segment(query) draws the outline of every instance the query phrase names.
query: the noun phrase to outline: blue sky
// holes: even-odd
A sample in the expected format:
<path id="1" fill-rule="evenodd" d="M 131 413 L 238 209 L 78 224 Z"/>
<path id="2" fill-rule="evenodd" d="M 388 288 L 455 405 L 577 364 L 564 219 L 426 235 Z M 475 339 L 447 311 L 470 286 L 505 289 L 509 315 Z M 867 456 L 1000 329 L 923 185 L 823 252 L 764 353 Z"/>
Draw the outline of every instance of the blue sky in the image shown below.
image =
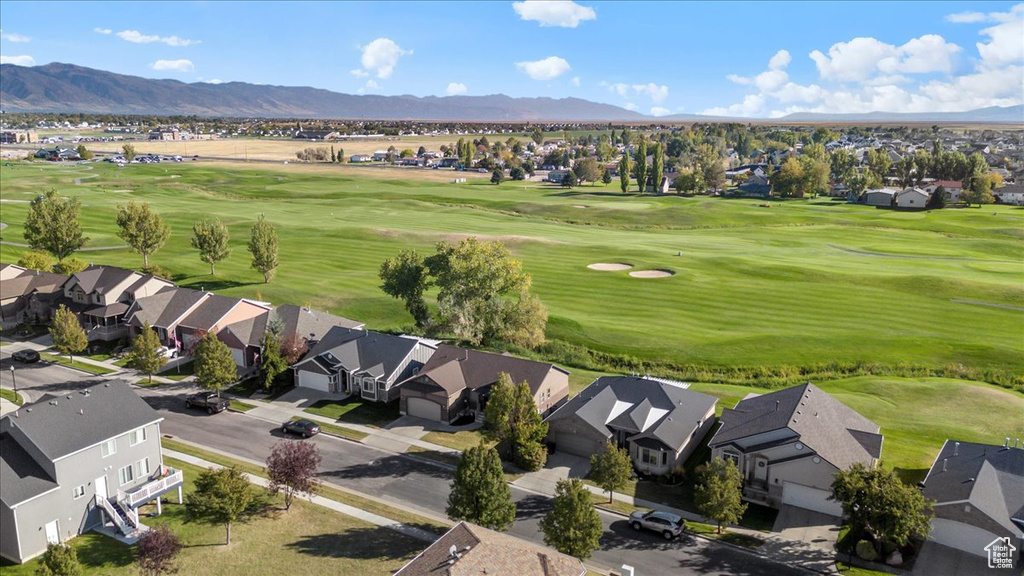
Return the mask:
<path id="1" fill-rule="evenodd" d="M 954 111 L 1024 103 L 1024 4 L 1009 2 L 892 2 L 700 3 L 642 2 L 370 2 L 366 3 L 182 2 L 24 2 L 5 0 L 0 5 L 0 54 L 4 63 L 39 65 L 57 61 L 150 78 L 172 78 L 187 82 L 243 82 L 324 88 L 338 92 L 443 96 L 447 94 L 576 97 L 623 106 L 646 114 L 701 113 L 767 117 L 798 111 L 843 112 L 893 111 L 900 112 Z"/>

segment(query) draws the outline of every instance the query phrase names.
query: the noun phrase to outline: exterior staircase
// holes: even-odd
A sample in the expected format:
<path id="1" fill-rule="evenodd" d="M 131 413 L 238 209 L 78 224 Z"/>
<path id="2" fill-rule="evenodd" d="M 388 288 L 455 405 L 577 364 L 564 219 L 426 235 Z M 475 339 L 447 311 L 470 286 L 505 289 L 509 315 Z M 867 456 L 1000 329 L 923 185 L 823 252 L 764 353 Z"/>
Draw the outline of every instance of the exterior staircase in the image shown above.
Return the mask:
<path id="1" fill-rule="evenodd" d="M 118 503 L 112 503 L 105 498 L 97 496 L 95 497 L 97 505 L 115 525 L 118 530 L 121 534 L 128 535 L 135 531 L 139 528 L 132 515 L 127 513 Z"/>

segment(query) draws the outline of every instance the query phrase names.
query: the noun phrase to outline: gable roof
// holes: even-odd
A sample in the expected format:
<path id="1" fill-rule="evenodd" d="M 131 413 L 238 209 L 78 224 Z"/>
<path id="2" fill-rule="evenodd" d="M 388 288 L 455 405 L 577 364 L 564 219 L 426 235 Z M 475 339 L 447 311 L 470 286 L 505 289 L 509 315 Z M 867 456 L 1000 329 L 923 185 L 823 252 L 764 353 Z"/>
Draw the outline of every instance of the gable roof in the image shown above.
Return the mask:
<path id="1" fill-rule="evenodd" d="M 503 372 L 509 374 L 515 384 L 526 381 L 529 385 L 532 394 L 536 394 L 540 386 L 552 369 L 567 373 L 569 372 L 552 364 L 524 359 L 508 355 L 497 354 L 461 348 L 441 343 L 430 359 L 423 367 L 417 376 L 426 376 L 451 395 L 465 388 L 474 389 L 496 383 L 499 374 Z"/>
<path id="2" fill-rule="evenodd" d="M 273 312 L 274 317 L 282 324 L 281 335 L 292 333 L 310 340 L 318 340 L 324 337 L 331 328 L 338 326 L 345 328 L 362 328 L 364 323 L 323 312 L 313 310 L 309 308 L 286 304 L 276 308 Z"/>
<path id="3" fill-rule="evenodd" d="M 180 321 L 180 325 L 203 331 L 209 331 L 234 308 L 243 300 L 211 293 L 194 309 L 184 318 Z"/>
<path id="4" fill-rule="evenodd" d="M 161 421 L 163 418 L 131 389 L 126 381 L 116 380 L 94 386 L 68 396 L 48 397 L 35 403 L 23 405 L 15 412 L 3 417 L 2 431 L 9 427 L 18 428 L 47 458 L 53 461 L 143 426 Z"/>
<path id="5" fill-rule="evenodd" d="M 270 312 L 268 311 L 254 317 L 242 320 L 226 326 L 220 331 L 219 336 L 223 338 L 229 332 L 242 346 L 261 346 L 265 335 Z"/>
<path id="6" fill-rule="evenodd" d="M 1024 533 L 1024 448 L 1017 448 L 947 440 L 924 480 L 923 496 L 936 502 L 936 506 L 954 502 L 967 502 L 1005 529 L 1019 534 Z"/>
<path id="7" fill-rule="evenodd" d="M 142 277 L 134 271 L 120 268 L 98 265 L 93 265 L 78 273 L 72 276 L 78 283 L 84 292 L 88 294 L 95 292 L 100 294 L 104 294 L 112 290 L 133 276 Z"/>
<path id="8" fill-rule="evenodd" d="M 127 323 L 132 326 L 141 327 L 147 322 L 154 327 L 168 328 L 181 321 L 184 315 L 206 297 L 207 293 L 186 288 L 170 287 L 162 290 L 154 295 L 136 299 L 131 308 L 131 315 Z"/>
<path id="9" fill-rule="evenodd" d="M 0 434 L 0 501 L 8 507 L 13 506 L 58 487 L 58 485 L 7 432 Z"/>
<path id="10" fill-rule="evenodd" d="M 571 420 L 594 429 L 608 439 L 614 430 L 623 430 L 635 434 L 629 440 L 649 438 L 656 440 L 673 449 L 679 449 L 700 425 L 704 417 L 717 404 L 717 398 L 689 390 L 680 386 L 644 378 L 628 376 L 604 376 L 597 379 L 548 418 L 549 422 Z"/>
<path id="11" fill-rule="evenodd" d="M 582 576 L 587 572 L 580 560 L 554 550 L 510 535 L 497 532 L 464 522 L 460 522 L 398 571 L 394 576 L 480 576 L 488 574 L 527 576 Z"/>
<path id="12" fill-rule="evenodd" d="M 316 364 L 328 373 L 333 373 L 339 366 L 352 373 L 366 373 L 378 379 L 390 380 L 400 367 L 402 363 L 421 342 L 415 339 L 363 330 L 352 329 L 335 326 L 313 347 L 303 360 L 296 364 L 296 369 L 301 369 L 305 365 Z"/>
<path id="13" fill-rule="evenodd" d="M 5 264 L 3 270 L 8 273 L 17 271 L 17 275 L 4 280 L 0 284 L 0 300 L 4 300 L 28 295 L 34 292 L 47 293 L 59 292 L 61 287 L 67 281 L 68 276 L 54 273 L 25 269 L 12 265 Z"/>
<path id="14" fill-rule="evenodd" d="M 869 463 L 880 456 L 882 441 L 878 426 L 812 384 L 808 383 L 770 393 L 742 399 L 733 409 L 725 409 L 720 418 L 722 425 L 710 442 L 711 447 L 780 429 L 789 429 L 799 436 L 801 442 L 831 464 L 842 470 L 857 462 Z"/>

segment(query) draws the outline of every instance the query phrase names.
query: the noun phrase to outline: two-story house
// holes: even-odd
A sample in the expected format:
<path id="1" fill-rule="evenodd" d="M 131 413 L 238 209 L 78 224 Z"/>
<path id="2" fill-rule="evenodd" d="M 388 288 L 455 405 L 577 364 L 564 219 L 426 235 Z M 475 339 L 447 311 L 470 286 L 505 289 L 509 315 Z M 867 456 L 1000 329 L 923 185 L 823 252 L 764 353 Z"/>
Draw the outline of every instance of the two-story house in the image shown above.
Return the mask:
<path id="1" fill-rule="evenodd" d="M 165 288 L 174 286 L 171 282 L 149 274 L 142 274 L 126 269 L 104 266 L 91 266 L 79 273 L 72 275 L 62 287 L 64 299 L 69 308 L 78 314 L 87 332 L 89 340 L 114 340 L 127 336 L 127 328 L 122 319 L 134 300 L 155 294 Z"/>
<path id="2" fill-rule="evenodd" d="M 538 411 L 544 417 L 566 402 L 568 395 L 568 371 L 555 365 L 504 355 L 460 348 L 442 343 L 420 372 L 400 383 L 400 413 L 442 422 L 449 423 L 464 415 L 470 415 L 481 421 L 491 389 L 502 372 L 508 374 L 515 385 L 526 381 Z"/>
<path id="3" fill-rule="evenodd" d="M 53 303 L 62 295 L 61 288 L 69 276 L 23 268 L 15 264 L 0 264 L 0 327 L 7 329 L 26 321 L 41 322 L 51 319 L 53 310 Z"/>
<path id="4" fill-rule="evenodd" d="M 161 509 L 160 496 L 175 490 L 181 502 L 182 473 L 164 466 L 160 442 L 160 423 L 163 418 L 122 381 L 110 381 L 64 396 L 48 396 L 35 403 L 24 405 L 0 420 L 0 556 L 19 564 L 44 552 L 48 543 L 62 542 L 95 528 L 119 536 L 131 543 L 145 528 L 140 522 L 138 507 L 155 499 L 159 513 Z"/>
<path id="5" fill-rule="evenodd" d="M 414 374 L 430 359 L 436 348 L 431 344 L 414 337 L 392 335 L 359 329 L 336 327 L 330 329 L 306 355 L 302 360 L 293 366 L 296 385 L 329 393 L 338 398 L 344 398 L 355 395 L 370 401 L 388 402 L 399 398 L 397 383 Z"/>
<path id="6" fill-rule="evenodd" d="M 812 384 L 808 383 L 761 395 L 751 395 L 738 402 L 734 409 L 725 409 L 720 418 L 721 426 L 709 443 L 713 457 L 731 459 L 737 466 L 744 479 L 743 494 L 745 499 L 777 508 L 787 504 L 841 517 L 841 504 L 829 499 L 835 472 L 847 469 L 855 463 L 861 463 L 870 468 L 875 466 L 880 456 L 883 438 L 878 426 Z"/>

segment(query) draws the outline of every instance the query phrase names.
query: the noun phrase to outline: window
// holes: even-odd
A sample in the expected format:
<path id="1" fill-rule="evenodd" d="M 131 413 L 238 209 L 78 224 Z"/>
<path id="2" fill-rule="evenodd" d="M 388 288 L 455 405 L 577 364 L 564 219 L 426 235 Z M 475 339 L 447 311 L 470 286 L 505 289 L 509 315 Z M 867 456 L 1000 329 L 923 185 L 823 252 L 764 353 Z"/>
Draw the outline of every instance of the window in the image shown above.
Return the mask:
<path id="1" fill-rule="evenodd" d="M 369 379 L 364 379 L 362 383 L 362 387 L 365 392 L 374 392 L 374 381 Z"/>
<path id="2" fill-rule="evenodd" d="M 137 462 L 136 462 L 134 467 L 135 477 L 141 478 L 150 475 L 150 469 L 149 462 L 148 458 L 145 458 Z"/>
<path id="3" fill-rule="evenodd" d="M 657 452 L 644 448 L 641 452 L 641 461 L 645 464 L 654 465 L 658 465 L 658 456 Z"/>
<path id="4" fill-rule="evenodd" d="M 146 428 L 141 428 L 131 432 L 129 435 L 129 441 L 131 446 L 134 446 L 140 443 L 145 441 L 147 439 L 146 432 Z"/>
<path id="5" fill-rule="evenodd" d="M 105 458 L 117 452 L 116 447 L 116 442 L 113 438 L 101 445 L 101 457 Z"/>
<path id="6" fill-rule="evenodd" d="M 134 479 L 133 466 L 130 465 L 119 469 L 119 484 L 124 485 L 130 482 Z"/>
<path id="7" fill-rule="evenodd" d="M 80 485 L 73 489 L 73 499 L 77 499 L 85 495 L 85 485 Z"/>
<path id="8" fill-rule="evenodd" d="M 739 466 L 739 456 L 735 454 L 731 453 L 724 453 L 723 456 L 725 460 L 731 460 L 738 468 Z"/>

